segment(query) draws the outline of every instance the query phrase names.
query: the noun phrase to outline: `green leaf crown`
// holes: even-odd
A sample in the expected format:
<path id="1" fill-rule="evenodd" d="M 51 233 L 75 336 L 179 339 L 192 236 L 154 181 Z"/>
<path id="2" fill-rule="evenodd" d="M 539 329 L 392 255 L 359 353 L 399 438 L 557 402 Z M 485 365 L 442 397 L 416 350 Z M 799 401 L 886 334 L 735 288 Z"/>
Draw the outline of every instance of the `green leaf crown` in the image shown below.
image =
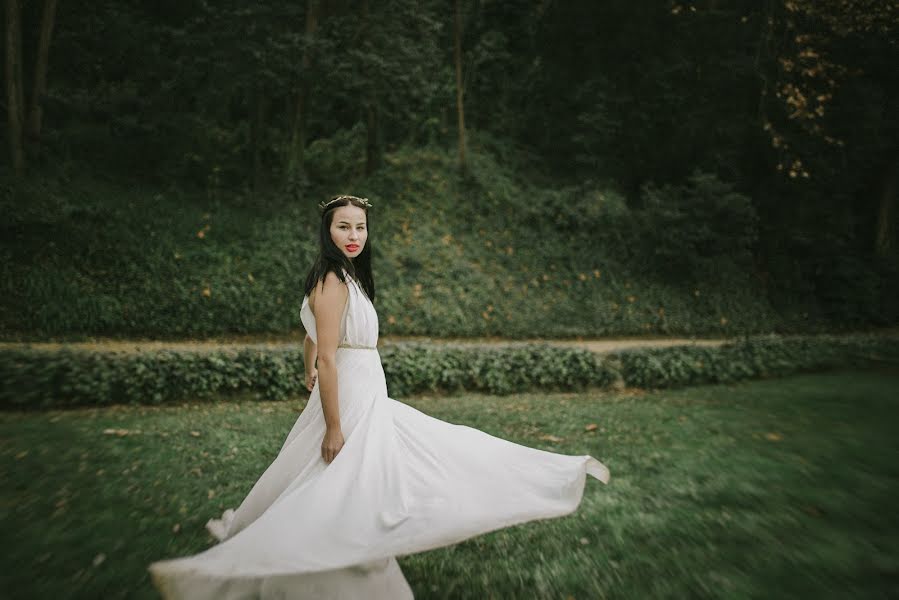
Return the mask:
<path id="1" fill-rule="evenodd" d="M 322 212 L 326 211 L 328 207 L 335 202 L 342 200 L 349 200 L 367 209 L 372 207 L 372 205 L 367 198 L 362 198 L 350 195 L 339 195 L 327 201 L 323 201 L 318 204 L 319 207 Z"/>

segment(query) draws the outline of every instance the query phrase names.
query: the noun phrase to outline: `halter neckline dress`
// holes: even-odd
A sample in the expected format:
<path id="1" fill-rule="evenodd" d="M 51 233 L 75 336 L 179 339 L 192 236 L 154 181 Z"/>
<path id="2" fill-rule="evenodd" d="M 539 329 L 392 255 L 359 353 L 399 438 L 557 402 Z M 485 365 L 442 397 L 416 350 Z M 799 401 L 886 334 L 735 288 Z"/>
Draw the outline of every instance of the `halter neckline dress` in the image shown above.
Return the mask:
<path id="1" fill-rule="evenodd" d="M 559 517 L 572 513 L 580 504 L 587 474 L 607 484 L 610 471 L 592 456 L 558 454 L 509 442 L 471 427 L 441 421 L 390 397 L 378 351 L 378 314 L 360 285 L 345 272 L 349 294 L 340 325 L 340 343 L 336 352 L 339 411 L 345 444 L 331 464 L 325 463 L 319 450 L 326 430 L 318 381 L 278 454 L 237 509 L 227 509 L 220 519 L 211 519 L 206 527 L 220 542 L 195 555 L 151 563 L 149 569 L 153 583 L 165 599 L 224 600 L 243 598 L 363 598 L 367 600 L 412 598 L 412 594 L 395 557 L 451 545 L 480 534 L 532 520 Z M 300 315 L 308 335 L 317 342 L 315 318 L 304 296 Z"/>

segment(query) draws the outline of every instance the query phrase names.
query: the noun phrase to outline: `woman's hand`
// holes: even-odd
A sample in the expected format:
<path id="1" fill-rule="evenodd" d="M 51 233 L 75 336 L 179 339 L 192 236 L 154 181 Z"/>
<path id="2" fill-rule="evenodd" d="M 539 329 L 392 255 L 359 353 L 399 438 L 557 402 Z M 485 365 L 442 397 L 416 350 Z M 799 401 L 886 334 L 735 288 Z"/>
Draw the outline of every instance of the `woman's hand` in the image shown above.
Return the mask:
<path id="1" fill-rule="evenodd" d="M 310 371 L 306 372 L 305 377 L 305 383 L 307 390 L 311 392 L 314 386 L 318 376 L 318 370 L 313 366 Z"/>
<path id="2" fill-rule="evenodd" d="M 321 450 L 323 459 L 327 463 L 331 463 L 344 445 L 344 438 L 341 429 L 337 428 L 328 428 L 322 441 Z"/>

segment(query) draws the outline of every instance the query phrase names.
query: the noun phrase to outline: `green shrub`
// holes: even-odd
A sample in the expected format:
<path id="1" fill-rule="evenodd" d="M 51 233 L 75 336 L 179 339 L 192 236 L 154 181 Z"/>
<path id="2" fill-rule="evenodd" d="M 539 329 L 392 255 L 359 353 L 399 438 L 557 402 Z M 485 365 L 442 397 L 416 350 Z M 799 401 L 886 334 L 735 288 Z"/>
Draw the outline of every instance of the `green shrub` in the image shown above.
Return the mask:
<path id="1" fill-rule="evenodd" d="M 102 405 L 119 403 L 156 404 L 187 399 L 207 398 L 232 392 L 250 392 L 258 398 L 280 400 L 305 392 L 302 350 L 296 346 L 245 349 L 235 352 L 156 351 L 143 353 L 97 352 L 68 349 L 49 351 L 30 349 L 5 349 L 0 352 L 0 375 L 4 383 L 0 395 L 0 407 L 43 408 L 53 406 Z M 589 351 L 562 349 L 541 345 L 503 349 L 442 349 L 415 344 L 383 348 L 382 354 L 390 392 L 399 396 L 422 391 L 451 391 L 466 389 L 498 394 L 506 394 L 537 387 L 544 389 L 582 389 L 591 385 L 604 385 L 612 376 L 603 370 L 595 355 Z"/>
<path id="2" fill-rule="evenodd" d="M 4 383 L 0 393 L 0 405 L 7 407 L 38 408 L 53 406 L 102 405 L 122 403 L 139 404 L 156 404 L 190 398 L 208 398 L 231 392 L 249 392 L 260 398 L 279 400 L 297 394 L 304 388 L 301 350 L 276 348 L 253 349 L 230 352 L 224 351 L 204 353 L 165 350 L 145 353 L 97 352 L 67 349 L 52 351 L 30 349 L 0 350 L 0 374 Z"/>
<path id="3" fill-rule="evenodd" d="M 642 191 L 643 209 L 632 217 L 638 221 L 638 242 L 642 257 L 655 275 L 668 279 L 713 280 L 723 265 L 728 270 L 751 265 L 752 252 L 758 238 L 758 217 L 750 198 L 735 191 L 731 184 L 721 181 L 715 175 L 696 171 L 683 185 L 645 186 Z"/>
<path id="4" fill-rule="evenodd" d="M 418 343 L 392 345 L 380 349 L 390 396 L 397 398 L 424 391 L 455 392 L 464 390 L 506 395 L 531 390 L 581 390 L 591 387 L 607 387 L 620 382 L 633 387 L 658 388 L 721 382 L 883 362 L 899 363 L 899 339 L 869 336 L 822 338 L 751 338 L 717 347 L 680 346 L 661 348 L 642 348 L 601 355 L 589 351 L 537 344 L 503 347 L 456 347 Z M 155 404 L 192 399 L 217 398 L 233 392 L 249 393 L 258 398 L 281 400 L 305 393 L 302 349 L 295 345 L 245 348 L 235 352 L 215 351 L 98 352 L 66 348 L 54 351 L 25 348 L 0 348 L 0 408 L 36 409 L 62 406 L 128 404 Z"/>
<path id="5" fill-rule="evenodd" d="M 782 376 L 794 373 L 818 371 L 848 366 L 859 366 L 882 361 L 899 362 L 899 339 L 882 337 L 862 336 L 840 338 L 827 336 L 803 338 L 783 338 L 776 336 L 767 336 L 728 343 L 718 347 L 679 346 L 662 348 L 646 348 L 617 352 L 609 356 L 618 361 L 623 380 L 629 386 L 645 388 L 666 388 L 707 383 L 729 382 L 752 378 Z"/>
<path id="6" fill-rule="evenodd" d="M 418 343 L 390 346 L 381 352 L 390 393 L 402 396 L 421 391 L 438 391 L 453 392 L 467 390 L 498 394 L 508 394 L 536 388 L 549 390 L 556 389 L 562 390 L 583 389 L 590 386 L 605 386 L 613 380 L 615 374 L 608 371 L 594 352 L 578 349 L 566 349 L 540 344 L 501 348 L 448 348 Z"/>

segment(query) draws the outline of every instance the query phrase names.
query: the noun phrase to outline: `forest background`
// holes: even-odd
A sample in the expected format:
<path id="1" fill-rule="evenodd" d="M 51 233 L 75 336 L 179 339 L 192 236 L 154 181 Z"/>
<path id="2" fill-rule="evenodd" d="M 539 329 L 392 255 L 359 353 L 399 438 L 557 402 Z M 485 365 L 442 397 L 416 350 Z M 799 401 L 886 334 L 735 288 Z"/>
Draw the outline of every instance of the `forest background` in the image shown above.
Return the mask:
<path id="1" fill-rule="evenodd" d="M 367 196 L 374 206 L 369 216 L 382 335 L 541 337 L 830 331 L 894 326 L 899 316 L 899 251 L 895 240 L 899 139 L 896 66 L 899 2 L 868 0 L 539 1 L 329 0 L 242 2 L 102 0 L 89 3 L 7 0 L 0 193 L 0 335 L 7 340 L 78 339 L 90 336 L 172 338 L 297 333 L 303 279 L 317 251 L 318 202 L 338 192 Z"/>

